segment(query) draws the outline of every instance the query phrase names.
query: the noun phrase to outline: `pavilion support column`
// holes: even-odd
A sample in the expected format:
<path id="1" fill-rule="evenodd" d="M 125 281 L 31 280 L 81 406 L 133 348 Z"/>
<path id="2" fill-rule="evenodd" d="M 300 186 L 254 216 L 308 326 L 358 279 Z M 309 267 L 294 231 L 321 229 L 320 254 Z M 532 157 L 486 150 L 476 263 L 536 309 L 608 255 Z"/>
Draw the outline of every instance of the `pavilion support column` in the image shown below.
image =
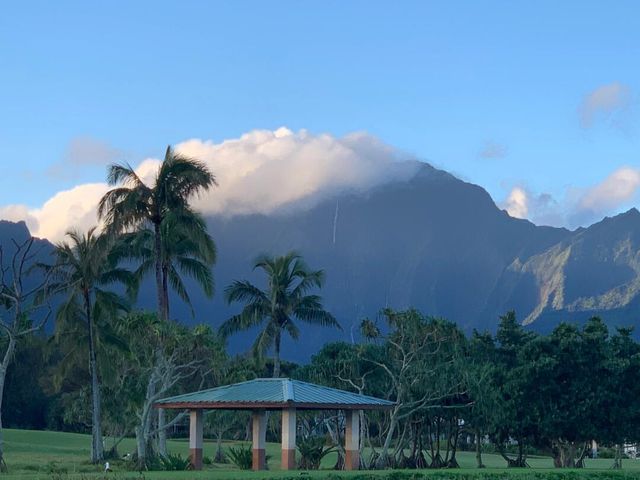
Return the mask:
<path id="1" fill-rule="evenodd" d="M 282 449 L 281 468 L 284 470 L 291 470 L 296 468 L 295 454 L 296 450 L 296 408 L 284 408 L 282 411 Z"/>
<path id="2" fill-rule="evenodd" d="M 346 410 L 345 413 L 346 424 L 345 431 L 345 470 L 359 470 L 360 460 L 359 456 L 360 452 L 360 410 Z"/>
<path id="3" fill-rule="evenodd" d="M 201 470 L 203 463 L 203 411 L 200 409 L 190 410 L 190 435 L 189 439 L 190 451 L 190 462 L 193 470 Z"/>
<path id="4" fill-rule="evenodd" d="M 252 451 L 253 455 L 252 460 L 252 470 L 266 470 L 265 454 L 266 434 L 266 417 L 265 410 L 254 410 L 252 414 Z"/>

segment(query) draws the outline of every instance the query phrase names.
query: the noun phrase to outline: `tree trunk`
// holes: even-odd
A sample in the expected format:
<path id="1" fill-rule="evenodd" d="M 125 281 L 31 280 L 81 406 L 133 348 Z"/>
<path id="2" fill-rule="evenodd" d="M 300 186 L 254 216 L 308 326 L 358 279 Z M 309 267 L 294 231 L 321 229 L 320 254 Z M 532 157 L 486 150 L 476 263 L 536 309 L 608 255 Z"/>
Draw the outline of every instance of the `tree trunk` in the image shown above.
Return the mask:
<path id="1" fill-rule="evenodd" d="M 273 374 L 273 378 L 280 378 L 280 352 L 281 334 L 279 330 L 276 335 L 274 345 Z"/>
<path id="2" fill-rule="evenodd" d="M 147 447 L 147 443 L 144 437 L 144 434 L 140 425 L 135 427 L 136 446 L 137 460 L 138 468 L 142 469 L 146 469 Z"/>
<path id="3" fill-rule="evenodd" d="M 576 468 L 576 446 L 574 442 L 558 441 L 556 445 L 556 450 L 557 452 L 554 458 L 554 466 L 557 468 Z"/>
<path id="4" fill-rule="evenodd" d="M 376 469 L 383 469 L 387 467 L 389 460 L 389 450 L 391 445 L 391 441 L 396 429 L 397 420 L 392 412 L 392 417 L 390 421 L 390 425 L 382 449 L 380 456 L 376 459 Z"/>
<path id="5" fill-rule="evenodd" d="M 620 444 L 617 444 L 615 450 L 615 454 L 614 463 L 612 467 L 614 469 L 622 469 L 622 449 Z"/>
<path id="6" fill-rule="evenodd" d="M 9 363 L 13 356 L 16 346 L 16 342 L 13 335 L 9 333 L 9 340 L 0 369 L 0 472 L 5 473 L 7 470 L 6 463 L 4 459 L 4 442 L 2 418 L 3 392 Z"/>
<path id="7" fill-rule="evenodd" d="M 158 308 L 158 317 L 163 322 L 167 322 L 169 317 L 168 302 L 168 287 L 167 270 L 163 265 L 161 226 L 159 223 L 154 224 L 155 256 L 156 261 L 155 266 L 156 281 Z M 158 451 L 161 455 L 165 456 L 167 452 L 166 441 L 166 432 L 163 427 L 166 421 L 164 409 L 159 409 L 158 414 Z"/>
<path id="8" fill-rule="evenodd" d="M 215 464 L 216 463 L 227 463 L 226 457 L 223 450 L 222 445 L 222 434 L 220 431 L 217 436 L 216 447 L 216 451 L 214 459 Z"/>
<path id="9" fill-rule="evenodd" d="M 164 300 L 162 258 L 162 247 L 161 228 L 160 223 L 155 223 L 154 226 L 155 252 L 155 274 L 156 280 L 157 300 L 158 316 L 161 321 L 167 321 L 165 304 Z"/>
<path id="10" fill-rule="evenodd" d="M 477 468 L 485 468 L 482 459 L 481 434 L 479 430 L 476 430 L 475 437 L 475 454 L 477 466 Z"/>
<path id="11" fill-rule="evenodd" d="M 152 422 L 152 418 L 151 411 L 153 408 L 151 404 L 145 400 L 140 416 L 139 414 L 140 422 L 135 431 L 136 435 L 137 457 L 138 468 L 141 470 L 147 469 L 149 457 L 153 454 L 153 449 L 150 441 L 150 437 Z M 148 389 L 155 393 L 155 389 L 152 385 L 148 385 Z"/>
<path id="12" fill-rule="evenodd" d="M 518 457 L 515 459 L 510 458 L 506 453 L 503 444 L 497 444 L 497 448 L 499 453 L 507 463 L 507 468 L 523 468 L 527 467 L 526 461 L 523 457 L 523 448 L 519 440 L 518 443 L 519 452 Z"/>
<path id="13" fill-rule="evenodd" d="M 91 308 L 90 294 L 85 289 L 84 296 L 89 338 L 89 346 L 91 385 L 92 405 L 92 439 L 91 462 L 95 464 L 102 461 L 104 457 L 101 427 L 101 404 L 99 384 L 94 333 L 94 323 Z"/>
<path id="14" fill-rule="evenodd" d="M 162 270 L 162 284 L 163 292 L 164 312 L 164 316 L 167 320 L 170 318 L 169 297 L 168 274 L 169 265 L 163 265 Z"/>
<path id="15" fill-rule="evenodd" d="M 167 454 L 167 444 L 166 421 L 166 413 L 164 409 L 160 408 L 158 410 L 158 452 L 161 456 L 165 457 Z"/>
<path id="16" fill-rule="evenodd" d="M 450 439 L 448 440 L 447 453 L 447 461 L 446 466 L 449 468 L 460 468 L 456 457 L 458 441 L 460 432 L 459 433 L 459 428 L 458 419 L 454 418 L 450 424 L 451 433 L 450 434 Z"/>

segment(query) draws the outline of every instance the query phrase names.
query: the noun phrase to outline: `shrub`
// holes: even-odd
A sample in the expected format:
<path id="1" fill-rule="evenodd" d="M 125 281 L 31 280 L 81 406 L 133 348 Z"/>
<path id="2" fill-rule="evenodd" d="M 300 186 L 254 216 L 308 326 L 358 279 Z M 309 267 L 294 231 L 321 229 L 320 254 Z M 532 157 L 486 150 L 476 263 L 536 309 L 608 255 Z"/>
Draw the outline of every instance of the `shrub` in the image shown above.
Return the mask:
<path id="1" fill-rule="evenodd" d="M 47 464 L 46 468 L 46 472 L 51 475 L 57 475 L 64 474 L 68 473 L 68 468 L 65 466 L 59 464 L 59 463 L 55 461 L 51 461 Z"/>
<path id="2" fill-rule="evenodd" d="M 167 454 L 166 456 L 162 456 L 159 458 L 160 462 L 160 466 L 162 470 L 169 471 L 183 471 L 189 469 L 190 465 L 190 461 L 188 458 L 184 458 L 179 454 Z"/>
<path id="3" fill-rule="evenodd" d="M 251 446 L 246 446 L 240 445 L 237 447 L 229 447 L 228 456 L 233 464 L 237 466 L 240 470 L 250 470 L 252 467 L 252 463 L 253 459 L 252 450 Z"/>
<path id="4" fill-rule="evenodd" d="M 298 449 L 301 455 L 301 458 L 299 468 L 306 470 L 315 470 L 319 469 L 323 457 L 334 450 L 333 447 L 325 447 L 325 441 L 324 437 L 317 436 L 319 437 L 309 437 L 300 441 L 298 445 Z"/>

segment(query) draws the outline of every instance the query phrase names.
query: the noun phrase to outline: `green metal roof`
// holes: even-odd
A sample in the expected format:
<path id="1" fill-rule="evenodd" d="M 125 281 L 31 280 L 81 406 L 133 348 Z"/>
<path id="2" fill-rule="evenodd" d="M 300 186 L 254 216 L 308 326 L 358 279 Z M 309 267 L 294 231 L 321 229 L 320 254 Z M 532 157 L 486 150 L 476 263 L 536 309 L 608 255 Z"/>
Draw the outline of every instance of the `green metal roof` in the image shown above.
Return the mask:
<path id="1" fill-rule="evenodd" d="M 261 378 L 253 380 L 162 399 L 155 403 L 156 407 L 171 408 L 199 408 L 210 409 L 225 408 L 229 409 L 282 408 L 286 406 L 310 409 L 380 409 L 392 407 L 394 403 L 386 400 L 314 384 L 286 378 Z"/>

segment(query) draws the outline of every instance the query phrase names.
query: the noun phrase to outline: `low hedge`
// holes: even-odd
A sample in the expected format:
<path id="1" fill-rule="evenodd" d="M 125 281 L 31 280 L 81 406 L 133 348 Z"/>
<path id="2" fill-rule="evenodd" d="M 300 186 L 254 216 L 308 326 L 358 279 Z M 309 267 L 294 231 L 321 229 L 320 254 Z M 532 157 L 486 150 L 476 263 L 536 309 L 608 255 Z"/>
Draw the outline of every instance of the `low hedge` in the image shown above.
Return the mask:
<path id="1" fill-rule="evenodd" d="M 563 471 L 550 471 L 538 472 L 522 470 L 518 471 L 490 472 L 439 471 L 415 472 L 399 471 L 377 472 L 367 472 L 345 475 L 338 473 L 327 472 L 327 476 L 321 477 L 325 480 L 514 480 L 596 480 L 640 480 L 640 472 L 600 471 L 577 470 Z M 282 477 L 277 480 L 300 480 L 301 476 L 293 477 Z"/>

